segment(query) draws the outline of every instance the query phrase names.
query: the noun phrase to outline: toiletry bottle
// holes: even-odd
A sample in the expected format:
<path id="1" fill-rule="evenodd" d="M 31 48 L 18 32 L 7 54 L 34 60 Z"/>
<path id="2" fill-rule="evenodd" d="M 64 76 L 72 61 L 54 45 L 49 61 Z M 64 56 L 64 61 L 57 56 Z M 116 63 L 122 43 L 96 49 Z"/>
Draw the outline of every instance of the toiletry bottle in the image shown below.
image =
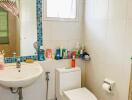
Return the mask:
<path id="1" fill-rule="evenodd" d="M 4 55 L 1 51 L 0 53 L 0 62 L 3 62 L 4 64 Z"/>
<path id="2" fill-rule="evenodd" d="M 74 55 L 76 59 L 76 51 L 74 51 L 76 50 L 72 51 L 72 58 Z"/>
<path id="3" fill-rule="evenodd" d="M 46 49 L 46 58 L 50 58 L 51 60 L 52 56 L 52 49 Z"/>
<path id="4" fill-rule="evenodd" d="M 0 52 L 0 70 L 3 70 L 5 66 L 4 61 L 4 53 L 2 52 Z"/>
<path id="5" fill-rule="evenodd" d="M 69 50 L 67 50 L 67 53 L 68 59 L 71 59 L 71 51 Z"/>
<path id="6" fill-rule="evenodd" d="M 82 60 L 83 56 L 83 49 L 81 49 L 80 52 L 80 57 Z"/>
<path id="7" fill-rule="evenodd" d="M 62 54 L 62 58 L 65 59 L 67 58 L 67 50 L 64 48 L 63 47 Z"/>
<path id="8" fill-rule="evenodd" d="M 38 51 L 38 61 L 44 61 L 45 59 L 43 46 L 40 46 L 40 47 Z"/>
<path id="9" fill-rule="evenodd" d="M 56 60 L 60 60 L 60 49 L 58 49 L 60 48 L 56 49 L 56 53 L 55 58 Z"/>
<path id="10" fill-rule="evenodd" d="M 71 67 L 74 68 L 75 68 L 76 64 L 75 57 L 74 55 L 72 56 Z"/>
<path id="11" fill-rule="evenodd" d="M 80 52 L 80 43 L 78 41 L 75 46 L 76 56 L 76 58 L 79 58 L 80 54 L 79 50 Z"/>
<path id="12" fill-rule="evenodd" d="M 13 52 L 13 62 L 16 62 L 16 52 Z"/>
<path id="13" fill-rule="evenodd" d="M 64 47 L 60 46 L 60 59 L 63 59 L 63 51 L 62 53 L 63 48 Z"/>

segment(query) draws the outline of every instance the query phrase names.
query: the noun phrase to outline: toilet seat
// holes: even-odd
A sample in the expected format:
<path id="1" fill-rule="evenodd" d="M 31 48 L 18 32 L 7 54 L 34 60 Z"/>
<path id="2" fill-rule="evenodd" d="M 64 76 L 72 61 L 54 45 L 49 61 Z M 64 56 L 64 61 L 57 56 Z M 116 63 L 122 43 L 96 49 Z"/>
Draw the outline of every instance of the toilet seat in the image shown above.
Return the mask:
<path id="1" fill-rule="evenodd" d="M 84 88 L 80 88 L 78 89 L 71 90 L 65 91 L 64 90 L 64 95 L 70 100 L 96 100 L 98 99 L 94 96 L 95 95 L 91 93 L 88 89 Z"/>

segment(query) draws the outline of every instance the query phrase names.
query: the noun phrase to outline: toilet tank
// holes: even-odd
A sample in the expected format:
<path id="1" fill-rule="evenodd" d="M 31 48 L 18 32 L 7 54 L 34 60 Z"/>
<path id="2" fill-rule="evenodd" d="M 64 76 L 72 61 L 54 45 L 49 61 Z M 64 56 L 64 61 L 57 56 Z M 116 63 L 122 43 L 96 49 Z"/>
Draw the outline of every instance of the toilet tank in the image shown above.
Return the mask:
<path id="1" fill-rule="evenodd" d="M 81 69 L 78 67 L 74 68 L 69 68 L 71 69 L 65 68 L 57 68 L 56 71 L 56 94 L 57 100 L 61 100 L 60 97 L 62 94 L 63 96 L 63 91 L 70 90 L 78 88 L 82 87 L 81 86 Z"/>

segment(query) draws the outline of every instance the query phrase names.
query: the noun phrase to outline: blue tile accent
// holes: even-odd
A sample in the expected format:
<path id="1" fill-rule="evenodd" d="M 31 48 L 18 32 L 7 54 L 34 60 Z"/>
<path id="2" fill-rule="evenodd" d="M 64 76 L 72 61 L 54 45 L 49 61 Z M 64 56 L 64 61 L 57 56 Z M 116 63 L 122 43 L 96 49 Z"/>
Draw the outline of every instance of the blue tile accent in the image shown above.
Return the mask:
<path id="1" fill-rule="evenodd" d="M 38 33 L 37 37 L 38 45 L 39 47 L 43 45 L 43 38 L 42 31 L 43 33 L 42 26 L 42 0 L 36 0 L 36 4 L 37 16 L 37 35 Z"/>
<path id="2" fill-rule="evenodd" d="M 38 47 L 42 46 L 43 44 L 43 33 L 42 35 L 43 31 L 42 28 L 43 30 L 42 25 L 42 0 L 36 0 L 36 7 L 37 21 L 37 35 Z M 11 57 L 7 57 L 3 60 L 5 60 L 5 63 L 14 63 L 15 62 L 17 58 L 20 58 L 22 63 L 24 60 L 25 62 L 25 60 L 30 58 L 34 60 L 37 60 L 37 55 L 32 55 L 30 56 L 23 56 L 19 57 L 15 58 Z"/>
<path id="3" fill-rule="evenodd" d="M 32 55 L 34 56 L 23 56 L 15 58 L 13 57 L 7 57 L 3 60 L 5 60 L 5 63 L 12 63 L 16 62 L 16 59 L 20 58 L 21 62 L 23 62 L 27 59 L 30 59 L 37 60 L 37 55 Z"/>

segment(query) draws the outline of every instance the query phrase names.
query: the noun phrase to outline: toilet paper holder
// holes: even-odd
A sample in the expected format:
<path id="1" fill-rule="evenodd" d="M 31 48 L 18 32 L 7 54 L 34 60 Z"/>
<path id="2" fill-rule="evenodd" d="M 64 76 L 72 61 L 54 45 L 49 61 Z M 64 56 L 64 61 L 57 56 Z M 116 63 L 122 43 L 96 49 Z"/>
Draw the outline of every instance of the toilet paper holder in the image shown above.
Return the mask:
<path id="1" fill-rule="evenodd" d="M 115 84 L 115 81 L 113 81 L 109 79 L 105 78 L 107 79 L 104 79 L 103 84 L 105 84 L 109 85 L 109 90 L 108 88 L 110 94 L 111 91 L 112 92 L 114 84 Z M 107 90 L 107 92 L 108 92 L 108 91 Z"/>

